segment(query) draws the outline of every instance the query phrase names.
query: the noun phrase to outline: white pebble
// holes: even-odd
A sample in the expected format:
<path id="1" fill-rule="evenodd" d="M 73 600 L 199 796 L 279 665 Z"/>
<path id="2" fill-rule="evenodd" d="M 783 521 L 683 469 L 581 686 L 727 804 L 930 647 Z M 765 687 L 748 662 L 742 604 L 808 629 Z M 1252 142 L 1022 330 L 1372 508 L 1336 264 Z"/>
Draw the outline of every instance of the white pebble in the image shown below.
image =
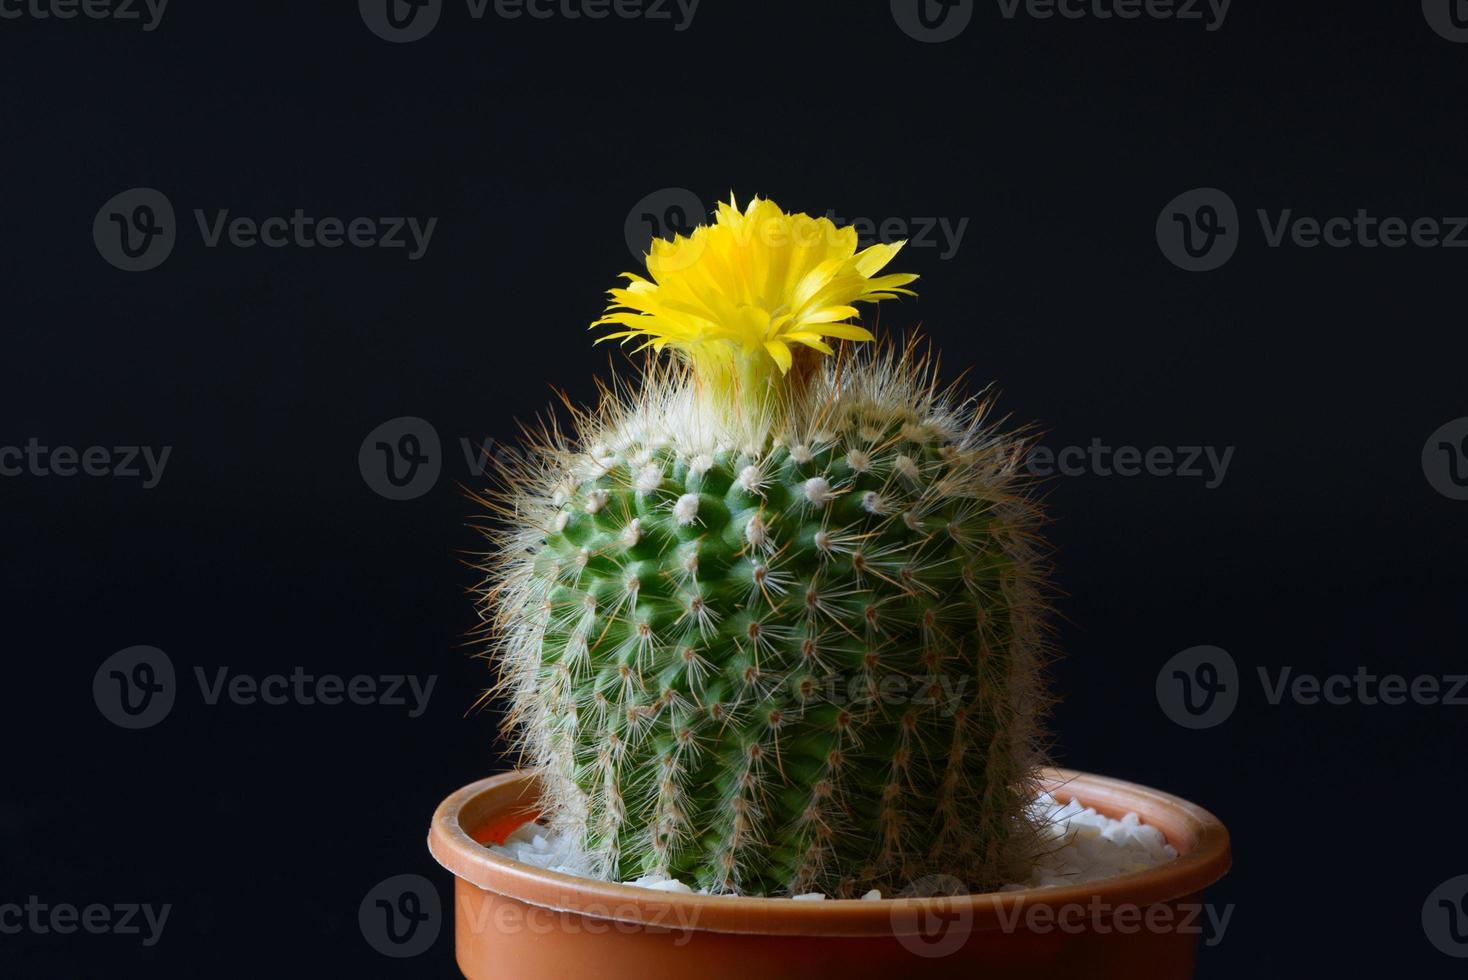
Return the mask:
<path id="1" fill-rule="evenodd" d="M 1031 806 L 1029 815 L 1042 826 L 1043 850 L 1025 880 L 1005 885 L 1000 891 L 1008 891 L 1079 884 L 1153 867 L 1178 858 L 1178 854 L 1157 828 L 1144 824 L 1134 812 L 1116 821 L 1073 802 L 1062 804 L 1049 794 L 1041 794 Z M 553 836 L 540 824 L 530 823 L 510 834 L 503 846 L 490 846 L 493 852 L 543 869 L 583 876 L 575 849 L 568 841 Z M 696 892 L 682 881 L 659 874 L 651 874 L 624 883 L 657 891 L 685 894 L 709 894 L 705 888 Z M 820 901 L 828 896 L 815 892 L 791 896 L 796 901 Z M 874 888 L 863 895 L 861 900 L 881 900 L 881 892 Z"/>
<path id="2" fill-rule="evenodd" d="M 680 881 L 661 874 L 653 873 L 625 883 L 631 885 L 646 888 L 654 891 L 693 894 L 693 890 L 687 885 Z"/>

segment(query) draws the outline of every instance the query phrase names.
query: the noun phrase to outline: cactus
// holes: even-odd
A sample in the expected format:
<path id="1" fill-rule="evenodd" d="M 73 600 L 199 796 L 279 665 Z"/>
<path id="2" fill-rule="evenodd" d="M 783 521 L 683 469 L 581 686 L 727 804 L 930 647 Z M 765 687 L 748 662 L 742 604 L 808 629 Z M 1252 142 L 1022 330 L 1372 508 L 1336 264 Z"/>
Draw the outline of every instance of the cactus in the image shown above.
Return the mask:
<path id="1" fill-rule="evenodd" d="M 1022 872 L 1035 832 L 1026 811 L 1040 760 L 1045 697 L 1045 549 L 1036 534 L 1041 517 L 1017 468 L 1024 441 L 989 422 L 990 401 L 939 386 L 937 361 L 915 342 L 871 344 L 852 304 L 894 298 L 916 276 L 878 274 L 902 245 L 857 248 L 855 231 L 755 200 L 745 210 L 722 204 L 715 224 L 651 247 L 648 278 L 631 275 L 598 325 L 621 326 L 609 337 L 654 349 L 639 377 L 606 385 L 595 411 L 574 411 L 569 425 L 546 424 L 483 501 L 495 512 L 480 610 L 510 703 L 507 728 L 542 780 L 545 819 L 579 843 L 588 873 L 620 880 L 661 873 L 717 893 L 858 895 L 873 886 L 892 893 L 922 875 L 944 873 L 986 890 Z"/>

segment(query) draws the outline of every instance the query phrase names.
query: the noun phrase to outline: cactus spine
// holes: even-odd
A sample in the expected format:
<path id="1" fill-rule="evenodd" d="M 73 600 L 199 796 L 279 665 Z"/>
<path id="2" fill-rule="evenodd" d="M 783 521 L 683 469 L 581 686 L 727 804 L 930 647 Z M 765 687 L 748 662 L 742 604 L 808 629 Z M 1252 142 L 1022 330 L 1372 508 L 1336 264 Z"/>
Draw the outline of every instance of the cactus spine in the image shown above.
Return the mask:
<path id="1" fill-rule="evenodd" d="M 612 293 L 622 310 L 607 318 L 677 360 L 653 360 L 635 383 L 606 388 L 596 411 L 576 413 L 568 430 L 547 426 L 485 501 L 497 514 L 482 596 L 516 741 L 543 778 L 545 816 L 580 843 L 590 873 L 621 879 L 659 872 L 714 891 L 753 894 L 894 892 L 924 874 L 948 873 L 979 889 L 997 886 L 1026 858 L 1033 830 L 1027 823 L 1044 709 L 1044 554 L 1036 533 L 1041 518 L 1016 470 L 1022 446 L 987 421 L 989 403 L 938 385 L 936 364 L 913 344 L 871 346 L 824 359 L 827 338 L 861 340 L 849 302 L 888 298 L 914 277 L 873 275 L 897 250 L 855 252 L 855 233 L 755 200 L 745 212 L 724 205 L 716 225 L 652 249 L 652 277 Z M 811 255 L 787 256 L 751 218 L 819 232 Z M 726 319 L 752 320 L 756 344 L 728 334 Z M 677 319 L 692 295 L 705 305 L 691 326 Z"/>

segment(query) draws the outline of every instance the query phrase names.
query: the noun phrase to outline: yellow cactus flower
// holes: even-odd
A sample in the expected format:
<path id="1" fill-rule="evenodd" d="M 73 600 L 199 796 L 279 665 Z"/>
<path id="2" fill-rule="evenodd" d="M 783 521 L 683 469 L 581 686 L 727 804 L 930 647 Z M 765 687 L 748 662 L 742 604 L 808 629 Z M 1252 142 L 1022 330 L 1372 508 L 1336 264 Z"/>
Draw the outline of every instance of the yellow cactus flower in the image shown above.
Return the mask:
<path id="1" fill-rule="evenodd" d="M 872 341 L 871 332 L 848 321 L 859 314 L 853 303 L 873 302 L 913 293 L 903 287 L 919 278 L 911 274 L 877 275 L 906 243 L 877 244 L 857 252 L 858 237 L 854 227 L 837 227 L 829 218 L 787 213 L 771 200 L 755 197 L 742 212 L 733 198 L 719 206 L 714 223 L 670 240 L 655 239 L 646 258 L 648 277 L 626 272 L 628 287 L 612 289 L 606 314 L 591 326 L 615 325 L 624 328 L 599 339 L 643 342 L 637 349 L 670 350 L 685 360 L 692 368 L 703 395 L 715 402 L 755 409 L 766 404 L 794 363 L 793 347 L 800 347 L 827 355 L 834 352 L 827 340 Z"/>

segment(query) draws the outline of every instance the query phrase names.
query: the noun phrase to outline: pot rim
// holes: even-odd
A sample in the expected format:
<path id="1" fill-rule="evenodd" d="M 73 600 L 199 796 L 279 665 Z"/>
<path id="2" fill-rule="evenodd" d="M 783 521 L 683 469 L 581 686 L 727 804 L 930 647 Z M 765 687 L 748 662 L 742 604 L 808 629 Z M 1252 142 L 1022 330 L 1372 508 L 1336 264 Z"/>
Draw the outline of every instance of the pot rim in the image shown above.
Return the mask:
<path id="1" fill-rule="evenodd" d="M 904 932 L 918 932 L 925 913 L 968 921 L 972 930 L 1014 929 L 1022 910 L 1035 906 L 1100 908 L 1108 916 L 1120 908 L 1171 902 L 1197 894 L 1226 874 L 1232 864 L 1228 830 L 1215 815 L 1179 797 L 1122 780 L 1064 769 L 1044 769 L 1039 773 L 1042 787 L 1063 801 L 1076 800 L 1114 818 L 1136 811 L 1146 823 L 1157 826 L 1181 854 L 1170 863 L 1082 884 L 954 896 L 797 901 L 787 898 L 713 896 L 655 891 L 643 887 L 583 878 L 543 869 L 496 854 L 473 838 L 461 819 L 466 808 L 502 796 L 494 813 L 534 815 L 535 773 L 519 769 L 482 779 L 459 789 L 440 804 L 433 817 L 427 846 L 438 863 L 472 886 L 542 908 L 651 927 L 742 934 L 825 936 L 891 936 L 900 923 L 911 924 Z"/>

